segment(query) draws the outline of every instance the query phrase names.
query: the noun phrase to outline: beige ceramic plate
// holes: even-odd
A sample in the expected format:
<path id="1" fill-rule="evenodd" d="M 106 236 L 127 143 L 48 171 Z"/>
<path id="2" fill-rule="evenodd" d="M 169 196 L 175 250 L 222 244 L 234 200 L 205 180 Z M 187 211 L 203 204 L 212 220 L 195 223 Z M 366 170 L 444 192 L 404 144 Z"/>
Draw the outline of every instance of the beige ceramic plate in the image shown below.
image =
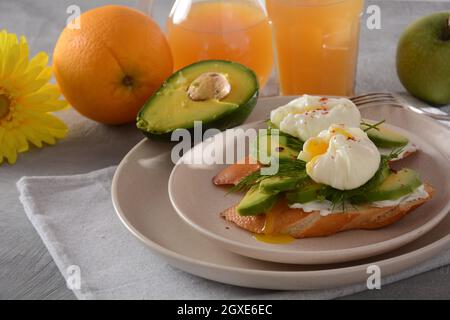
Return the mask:
<path id="1" fill-rule="evenodd" d="M 193 274 L 216 281 L 242 286 L 271 289 L 300 290 L 328 288 L 362 282 L 367 279 L 366 267 L 374 263 L 381 267 L 384 276 L 402 271 L 431 257 L 446 248 L 450 247 L 450 217 L 448 216 L 430 232 L 403 247 L 382 255 L 363 260 L 338 264 L 318 265 L 293 265 L 273 263 L 251 259 L 233 253 L 218 246 L 182 221 L 171 206 L 166 188 L 168 179 L 173 166 L 170 161 L 170 147 L 165 144 L 144 140 L 129 153 L 119 166 L 113 181 L 112 192 L 113 203 L 121 220 L 130 231 L 153 250 L 163 256 L 172 265 Z M 425 155 L 431 160 L 436 156 L 443 157 L 450 161 L 450 147 L 447 142 L 450 136 L 450 132 L 447 128 L 428 118 L 422 118 L 410 112 L 389 107 L 363 109 L 363 116 L 373 119 L 387 118 L 391 124 L 410 130 L 415 127 L 417 132 L 423 132 L 420 136 L 422 142 L 439 146 L 442 153 Z M 449 180 L 445 178 L 448 173 L 429 165 L 423 172 L 424 176 L 432 171 L 432 177 L 438 181 L 438 191 L 432 209 L 439 205 L 443 208 L 450 200 L 450 191 Z M 271 109 L 292 99 L 292 97 L 260 99 L 256 109 L 249 121 L 263 120 Z"/>

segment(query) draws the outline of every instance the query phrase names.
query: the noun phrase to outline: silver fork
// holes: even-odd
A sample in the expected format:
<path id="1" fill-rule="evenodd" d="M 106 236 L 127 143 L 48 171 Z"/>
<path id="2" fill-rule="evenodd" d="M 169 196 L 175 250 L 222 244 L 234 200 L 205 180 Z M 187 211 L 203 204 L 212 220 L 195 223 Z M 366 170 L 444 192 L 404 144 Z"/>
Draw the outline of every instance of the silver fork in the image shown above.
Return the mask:
<path id="1" fill-rule="evenodd" d="M 375 104 L 379 104 L 390 105 L 396 107 L 400 107 L 405 108 L 416 113 L 428 116 L 437 120 L 450 121 L 450 115 L 444 114 L 436 114 L 429 112 L 417 107 L 412 106 L 403 99 L 397 95 L 390 93 L 370 93 L 366 94 L 352 97 L 348 98 L 353 101 L 359 108 L 364 105 Z"/>

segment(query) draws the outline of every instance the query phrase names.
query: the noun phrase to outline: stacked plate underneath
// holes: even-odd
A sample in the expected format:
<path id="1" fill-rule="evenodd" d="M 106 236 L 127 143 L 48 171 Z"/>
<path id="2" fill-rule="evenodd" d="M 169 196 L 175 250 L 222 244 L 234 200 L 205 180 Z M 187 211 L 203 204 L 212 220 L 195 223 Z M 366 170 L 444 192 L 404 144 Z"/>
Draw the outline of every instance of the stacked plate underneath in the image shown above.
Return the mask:
<path id="1" fill-rule="evenodd" d="M 428 259 L 450 246 L 450 219 L 447 215 L 450 209 L 450 158 L 449 129 L 435 121 L 400 108 L 385 106 L 361 108 L 362 117 L 373 120 L 386 119 L 388 123 L 397 127 L 422 150 L 401 162 L 403 166 L 419 170 L 423 179 L 436 187 L 436 193 L 432 201 L 417 209 L 400 221 L 383 229 L 370 231 L 348 231 L 329 237 L 297 240 L 287 245 L 274 245 L 257 242 L 249 233 L 229 224 L 219 217 L 219 213 L 239 200 L 239 195 L 225 195 L 225 190 L 212 185 L 211 178 L 226 165 L 195 166 L 189 165 L 178 165 L 171 176 L 170 187 L 171 196 L 178 213 L 170 201 L 168 190 L 168 181 L 174 166 L 171 159 L 171 145 L 147 140 L 142 141 L 124 158 L 115 175 L 112 188 L 113 203 L 120 218 L 129 230 L 152 249 L 165 257 L 170 264 L 195 275 L 225 283 L 255 288 L 297 290 L 328 288 L 365 282 L 367 278 L 367 267 L 374 264 L 380 267 L 384 276 L 402 271 Z M 260 124 L 251 122 L 265 120 L 273 108 L 287 103 L 293 97 L 261 98 L 246 127 L 256 127 Z M 191 208 L 199 208 L 197 213 Z"/>

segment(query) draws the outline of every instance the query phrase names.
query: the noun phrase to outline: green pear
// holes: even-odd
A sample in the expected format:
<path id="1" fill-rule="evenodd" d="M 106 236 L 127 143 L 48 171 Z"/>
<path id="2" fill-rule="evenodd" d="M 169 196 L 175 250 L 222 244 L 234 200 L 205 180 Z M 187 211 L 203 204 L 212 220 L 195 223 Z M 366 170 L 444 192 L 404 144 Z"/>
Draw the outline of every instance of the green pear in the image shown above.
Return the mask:
<path id="1" fill-rule="evenodd" d="M 432 14 L 424 17 L 414 22 L 405 30 L 400 39 L 397 50 L 397 72 L 400 80 L 406 89 L 414 96 L 426 102 L 436 105 L 450 104 L 450 11 Z"/>

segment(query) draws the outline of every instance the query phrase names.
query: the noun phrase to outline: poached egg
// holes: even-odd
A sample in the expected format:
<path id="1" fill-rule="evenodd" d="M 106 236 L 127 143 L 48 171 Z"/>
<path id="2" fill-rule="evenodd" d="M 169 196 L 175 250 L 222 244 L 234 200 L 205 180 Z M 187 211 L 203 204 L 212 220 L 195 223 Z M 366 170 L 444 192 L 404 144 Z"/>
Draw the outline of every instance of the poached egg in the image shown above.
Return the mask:
<path id="1" fill-rule="evenodd" d="M 358 188 L 368 182 L 375 174 L 379 168 L 381 160 L 381 155 L 374 143 L 368 138 L 367 134 L 358 127 L 351 127 L 336 124 L 331 126 L 326 130 L 320 132 L 318 136 L 311 138 L 306 141 L 298 158 L 303 161 L 307 162 L 306 171 L 311 179 L 318 183 L 324 184 L 340 190 L 350 190 Z"/>
<path id="2" fill-rule="evenodd" d="M 328 129 L 330 125 L 338 123 L 351 127 L 359 127 L 361 122 L 361 115 L 359 110 L 353 102 L 345 98 L 326 98 L 318 96 L 303 95 L 303 96 L 292 101 L 285 105 L 273 110 L 270 116 L 271 122 L 275 124 L 280 130 L 304 141 L 316 136 L 322 131 Z"/>

